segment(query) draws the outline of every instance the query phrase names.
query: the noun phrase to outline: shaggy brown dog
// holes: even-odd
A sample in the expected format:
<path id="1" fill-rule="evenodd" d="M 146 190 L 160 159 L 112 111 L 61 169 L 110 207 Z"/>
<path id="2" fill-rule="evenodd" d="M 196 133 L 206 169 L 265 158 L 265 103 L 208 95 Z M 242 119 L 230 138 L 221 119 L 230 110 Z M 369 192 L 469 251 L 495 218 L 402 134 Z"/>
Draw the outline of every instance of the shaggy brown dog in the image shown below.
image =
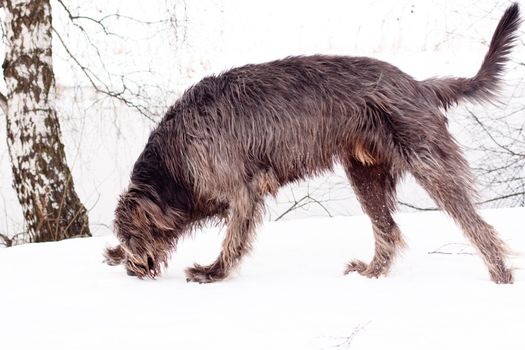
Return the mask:
<path id="1" fill-rule="evenodd" d="M 222 251 L 216 261 L 208 266 L 196 265 L 186 270 L 188 281 L 211 282 L 224 279 L 251 248 L 257 223 L 261 221 L 265 194 L 275 195 L 280 186 L 331 170 L 336 161 L 342 164 L 365 212 L 371 218 L 375 240 L 375 254 L 371 262 L 351 261 L 345 272 L 355 271 L 369 277 L 377 277 L 388 272 L 396 252 L 404 243 L 393 217 L 396 184 L 402 175 L 410 171 L 442 209 L 452 216 L 478 250 L 487 266 L 492 280 L 497 283 L 512 283 L 512 271 L 505 266 L 506 248 L 494 229 L 479 216 L 473 204 L 474 190 L 471 172 L 457 144 L 447 129 L 446 109 L 462 100 L 487 101 L 494 98 L 505 63 L 515 40 L 520 20 L 518 4 L 507 9 L 497 27 L 479 72 L 472 78 L 439 78 L 417 81 L 390 64 L 370 58 L 326 56 L 291 57 L 263 64 L 249 65 L 206 78 L 188 90 L 169 110 L 149 138 L 144 150 L 134 165 L 129 188 L 121 197 L 116 210 L 114 226 L 120 245 L 105 252 L 108 264 L 125 264 L 129 274 L 141 277 L 157 277 L 181 237 L 204 221 L 213 218 L 225 219 L 228 225 Z"/>

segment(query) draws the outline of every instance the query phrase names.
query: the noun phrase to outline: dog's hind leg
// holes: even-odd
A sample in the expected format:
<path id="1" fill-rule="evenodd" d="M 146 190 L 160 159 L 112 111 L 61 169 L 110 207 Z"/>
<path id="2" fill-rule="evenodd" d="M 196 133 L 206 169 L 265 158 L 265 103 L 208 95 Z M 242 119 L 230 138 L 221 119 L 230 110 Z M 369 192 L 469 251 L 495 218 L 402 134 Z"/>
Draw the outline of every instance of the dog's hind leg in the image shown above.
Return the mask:
<path id="1" fill-rule="evenodd" d="M 412 163 L 412 172 L 416 179 L 432 197 L 439 207 L 446 211 L 460 226 L 468 238 L 478 250 L 488 268 L 492 280 L 497 283 L 512 283 L 513 278 L 511 270 L 505 266 L 506 247 L 493 227 L 485 222 L 476 211 L 473 199 L 475 192 L 473 186 L 473 179 L 468 165 L 456 143 L 446 130 L 440 136 L 440 141 L 433 143 L 431 149 L 427 148 L 423 151 L 419 152 L 416 158 Z"/>
<path id="2" fill-rule="evenodd" d="M 188 281 L 203 283 L 209 283 L 221 280 L 227 277 L 231 271 L 239 264 L 243 256 L 250 251 L 255 233 L 256 224 L 262 220 L 263 206 L 263 202 L 261 197 L 256 191 L 246 187 L 239 189 L 230 204 L 230 212 L 226 234 L 219 257 L 211 264 L 207 266 L 202 266 L 197 264 L 185 270 Z"/>
<path id="3" fill-rule="evenodd" d="M 387 274 L 398 249 L 405 246 L 400 231 L 391 214 L 395 209 L 395 192 L 397 176 L 393 175 L 388 167 L 384 165 L 366 165 L 354 159 L 344 163 L 347 175 L 359 200 L 364 211 L 369 217 L 372 223 L 373 231 L 375 239 L 375 253 L 371 262 L 367 264 L 359 260 L 350 261 L 344 274 L 355 271 L 367 277 L 377 277 Z"/>

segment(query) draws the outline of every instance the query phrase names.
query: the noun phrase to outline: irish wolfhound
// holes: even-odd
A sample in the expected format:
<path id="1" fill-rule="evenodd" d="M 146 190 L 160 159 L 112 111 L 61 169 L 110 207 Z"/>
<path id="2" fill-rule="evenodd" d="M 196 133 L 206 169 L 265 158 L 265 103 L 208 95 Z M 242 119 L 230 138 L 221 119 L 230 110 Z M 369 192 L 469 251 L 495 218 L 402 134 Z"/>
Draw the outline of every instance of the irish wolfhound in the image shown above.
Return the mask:
<path id="1" fill-rule="evenodd" d="M 213 218 L 225 219 L 228 225 L 222 250 L 215 262 L 208 266 L 195 265 L 186 270 L 188 280 L 205 283 L 225 279 L 251 247 L 257 225 L 261 220 L 265 195 L 275 195 L 280 186 L 331 170 L 336 162 L 341 163 L 365 212 L 371 219 L 375 240 L 375 254 L 371 262 L 351 261 L 346 268 L 346 273 L 355 271 L 371 278 L 387 273 L 399 248 L 403 247 L 403 239 L 394 219 L 396 183 L 409 171 L 441 208 L 455 220 L 478 250 L 488 268 L 492 280 L 497 283 L 512 283 L 512 271 L 505 265 L 506 247 L 494 229 L 479 216 L 473 202 L 475 194 L 471 172 L 456 142 L 447 129 L 446 110 L 461 101 L 490 101 L 496 96 L 500 79 L 520 23 L 518 5 L 514 4 L 507 9 L 494 32 L 488 52 L 477 74 L 472 78 L 435 78 L 418 81 L 392 65 L 372 58 L 316 55 L 287 58 L 267 63 L 247 65 L 205 78 L 187 91 L 169 110 L 149 138 L 132 171 L 129 188 L 121 195 L 115 214 L 114 226 L 120 245 L 105 252 L 108 264 L 125 264 L 128 274 L 140 277 L 156 277 L 167 262 L 179 239 L 201 223 Z"/>

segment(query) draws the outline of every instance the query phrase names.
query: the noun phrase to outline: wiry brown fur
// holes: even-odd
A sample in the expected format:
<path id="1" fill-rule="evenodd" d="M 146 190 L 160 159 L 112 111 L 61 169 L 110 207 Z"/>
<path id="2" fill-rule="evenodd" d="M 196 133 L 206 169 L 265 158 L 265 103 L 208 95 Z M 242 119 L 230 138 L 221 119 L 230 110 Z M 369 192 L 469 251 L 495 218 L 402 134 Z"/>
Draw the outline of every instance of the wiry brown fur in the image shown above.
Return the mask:
<path id="1" fill-rule="evenodd" d="M 392 216 L 395 206 L 395 191 L 398 180 L 409 171 L 441 207 L 453 217 L 479 251 L 489 270 L 492 280 L 498 283 L 512 283 L 512 273 L 505 265 L 505 246 L 496 233 L 477 213 L 473 204 L 474 191 L 472 176 L 457 144 L 447 129 L 446 109 L 462 100 L 485 101 L 493 98 L 519 24 L 519 11 L 516 3 L 507 10 L 499 23 L 482 66 L 475 77 L 415 80 L 392 65 L 371 58 L 326 56 L 292 57 L 263 64 L 243 66 L 205 79 L 188 90 L 170 109 L 150 137 L 132 172 L 130 186 L 120 199 L 115 214 L 115 230 L 121 245 L 105 252 L 109 264 L 125 263 L 128 273 L 140 277 L 156 277 L 165 265 L 179 238 L 197 224 L 212 218 L 223 218 L 228 224 L 222 251 L 216 261 L 208 266 L 196 265 L 186 270 L 189 281 L 212 282 L 225 278 L 251 248 L 256 226 L 261 219 L 265 194 L 275 195 L 280 186 L 331 170 L 335 161 L 342 164 L 365 212 L 371 217 L 376 244 L 374 257 L 369 264 L 359 261 L 350 262 L 345 272 L 356 271 L 371 278 L 386 274 L 398 249 L 404 245 L 401 233 Z"/>

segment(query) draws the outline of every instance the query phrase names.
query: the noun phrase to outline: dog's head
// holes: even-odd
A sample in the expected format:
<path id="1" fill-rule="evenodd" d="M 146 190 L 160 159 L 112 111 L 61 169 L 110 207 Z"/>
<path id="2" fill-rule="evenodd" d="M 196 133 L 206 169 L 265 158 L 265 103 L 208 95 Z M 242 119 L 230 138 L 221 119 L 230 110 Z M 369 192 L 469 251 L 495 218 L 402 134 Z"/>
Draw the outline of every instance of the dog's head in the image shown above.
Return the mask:
<path id="1" fill-rule="evenodd" d="M 150 197 L 130 186 L 130 189 L 121 195 L 115 212 L 114 229 L 116 235 L 120 242 L 120 246 L 112 249 L 107 249 L 105 255 L 107 264 L 125 264 L 128 275 L 135 276 L 142 278 L 148 277 L 153 278 L 160 274 L 162 266 L 166 266 L 171 252 L 175 247 L 176 243 L 182 232 L 184 219 L 180 212 L 169 208 L 164 210 Z"/>

